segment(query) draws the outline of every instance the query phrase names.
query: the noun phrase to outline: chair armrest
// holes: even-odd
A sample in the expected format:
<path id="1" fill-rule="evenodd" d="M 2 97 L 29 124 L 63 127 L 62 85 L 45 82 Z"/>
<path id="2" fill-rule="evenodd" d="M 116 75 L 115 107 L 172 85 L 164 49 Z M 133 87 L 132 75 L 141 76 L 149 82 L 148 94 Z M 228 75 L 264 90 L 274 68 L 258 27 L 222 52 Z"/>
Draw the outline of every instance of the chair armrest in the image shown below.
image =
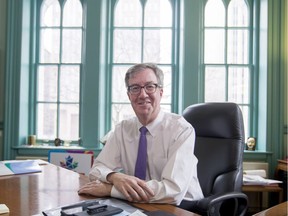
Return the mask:
<path id="1" fill-rule="evenodd" d="M 227 215 L 231 216 L 235 215 L 240 216 L 244 216 L 247 210 L 248 206 L 248 198 L 244 193 L 238 192 L 231 192 L 229 193 L 221 194 L 217 194 L 209 196 L 197 201 L 195 206 L 197 210 L 198 211 L 203 215 L 216 216 L 223 215 Z"/>

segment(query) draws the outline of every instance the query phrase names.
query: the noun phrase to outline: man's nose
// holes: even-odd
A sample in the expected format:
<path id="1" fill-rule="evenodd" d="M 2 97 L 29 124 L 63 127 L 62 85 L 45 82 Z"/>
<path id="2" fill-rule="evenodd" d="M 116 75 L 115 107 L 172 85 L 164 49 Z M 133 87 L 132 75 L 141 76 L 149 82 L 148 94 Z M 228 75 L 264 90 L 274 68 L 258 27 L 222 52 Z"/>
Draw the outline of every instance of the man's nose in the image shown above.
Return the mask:
<path id="1" fill-rule="evenodd" d="M 145 88 L 141 88 L 140 91 L 139 96 L 147 96 L 148 95 L 145 90 Z"/>

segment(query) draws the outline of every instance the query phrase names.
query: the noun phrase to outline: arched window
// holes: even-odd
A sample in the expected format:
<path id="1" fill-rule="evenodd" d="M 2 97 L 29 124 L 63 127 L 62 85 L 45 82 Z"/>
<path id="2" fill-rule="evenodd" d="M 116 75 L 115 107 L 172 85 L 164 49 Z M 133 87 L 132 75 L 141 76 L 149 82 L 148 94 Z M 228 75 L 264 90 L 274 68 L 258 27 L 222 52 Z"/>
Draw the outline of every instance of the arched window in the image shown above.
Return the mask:
<path id="1" fill-rule="evenodd" d="M 40 5 L 39 37 L 37 38 L 39 42 L 38 57 L 36 60 L 36 110 L 35 114 L 36 124 L 35 131 L 39 140 L 53 140 L 57 137 L 66 140 L 79 140 L 79 126 L 80 80 L 82 56 L 82 33 L 83 29 L 82 24 L 82 3 L 78 0 L 61 1 L 55 0 L 43 0 Z"/>
<path id="2" fill-rule="evenodd" d="M 250 40 L 250 20 L 248 6 L 245 0 L 231 0 L 227 6 L 222 0 L 208 0 L 205 7 L 204 28 L 204 82 L 205 86 L 204 91 L 204 98 L 205 102 L 219 101 L 220 102 L 226 101 L 238 103 L 241 108 L 243 113 L 245 126 L 246 136 L 251 136 L 252 131 L 250 129 L 252 118 L 252 102 L 251 98 L 253 94 L 252 83 L 253 74 L 252 67 L 251 58 L 249 50 L 252 45 L 252 40 Z"/>

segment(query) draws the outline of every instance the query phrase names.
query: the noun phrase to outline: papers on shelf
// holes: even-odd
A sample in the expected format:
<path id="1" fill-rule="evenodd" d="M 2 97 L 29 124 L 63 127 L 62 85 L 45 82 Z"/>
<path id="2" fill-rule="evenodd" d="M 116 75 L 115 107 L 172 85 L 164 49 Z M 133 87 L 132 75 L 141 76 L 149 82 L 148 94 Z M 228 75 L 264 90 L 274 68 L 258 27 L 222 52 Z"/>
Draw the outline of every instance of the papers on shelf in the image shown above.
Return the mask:
<path id="1" fill-rule="evenodd" d="M 243 184 L 246 185 L 269 185 L 281 183 L 283 182 L 281 181 L 270 179 L 266 179 L 258 175 L 254 175 L 244 174 L 243 177 Z"/>
<path id="2" fill-rule="evenodd" d="M 0 176 L 10 175 L 21 174 L 39 172 L 43 171 L 42 170 L 37 161 L 33 160 L 21 160 L 17 161 L 0 161 Z"/>

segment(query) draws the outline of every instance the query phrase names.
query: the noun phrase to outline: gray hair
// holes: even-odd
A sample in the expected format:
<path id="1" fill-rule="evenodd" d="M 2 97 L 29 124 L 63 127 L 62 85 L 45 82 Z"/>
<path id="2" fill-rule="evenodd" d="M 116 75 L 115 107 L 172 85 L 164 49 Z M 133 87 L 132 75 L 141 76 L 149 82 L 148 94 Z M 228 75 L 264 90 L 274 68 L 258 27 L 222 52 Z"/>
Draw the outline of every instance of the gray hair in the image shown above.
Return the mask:
<path id="1" fill-rule="evenodd" d="M 125 80 L 125 84 L 127 88 L 129 84 L 129 79 L 135 74 L 146 69 L 151 69 L 155 74 L 157 78 L 158 85 L 162 87 L 163 87 L 164 76 L 163 72 L 156 64 L 152 63 L 139 63 L 141 64 L 137 64 L 129 68 L 127 72 L 126 71 Z"/>

